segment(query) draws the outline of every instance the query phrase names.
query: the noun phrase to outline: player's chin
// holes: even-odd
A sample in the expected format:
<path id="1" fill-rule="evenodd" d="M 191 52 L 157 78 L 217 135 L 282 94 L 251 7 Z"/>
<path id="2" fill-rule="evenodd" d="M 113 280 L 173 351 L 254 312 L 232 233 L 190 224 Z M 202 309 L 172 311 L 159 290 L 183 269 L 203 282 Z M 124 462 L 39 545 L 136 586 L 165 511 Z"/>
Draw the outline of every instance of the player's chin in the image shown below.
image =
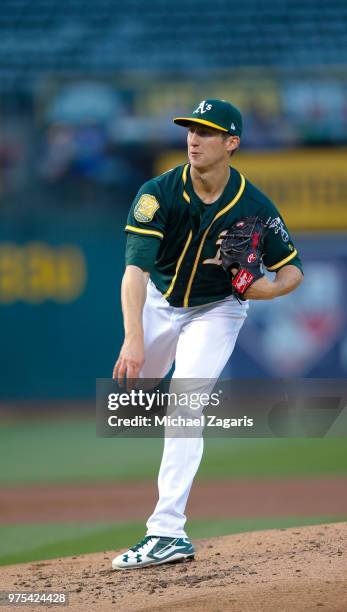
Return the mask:
<path id="1" fill-rule="evenodd" d="M 203 169 L 206 165 L 206 161 L 204 158 L 203 154 L 199 153 L 190 153 L 189 156 L 189 161 L 191 166 L 198 169 Z"/>

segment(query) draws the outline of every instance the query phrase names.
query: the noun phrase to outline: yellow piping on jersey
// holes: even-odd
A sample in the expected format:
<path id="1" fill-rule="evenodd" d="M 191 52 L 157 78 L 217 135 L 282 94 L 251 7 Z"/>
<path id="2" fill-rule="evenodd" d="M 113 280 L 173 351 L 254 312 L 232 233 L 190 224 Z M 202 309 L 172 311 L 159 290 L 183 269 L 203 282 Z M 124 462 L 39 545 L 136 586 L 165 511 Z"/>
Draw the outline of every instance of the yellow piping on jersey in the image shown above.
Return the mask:
<path id="1" fill-rule="evenodd" d="M 186 203 L 190 203 L 190 197 L 186 191 L 185 192 L 185 187 L 187 179 L 187 172 L 189 164 L 186 164 L 183 170 L 182 177 L 184 187 L 183 192 L 183 198 L 188 202 Z"/>
<path id="2" fill-rule="evenodd" d="M 164 295 L 164 298 L 168 298 L 171 294 L 173 290 L 177 277 L 180 268 L 185 255 L 191 241 L 192 237 L 192 230 L 190 230 L 187 241 L 181 254 L 179 259 L 178 259 L 176 267 L 175 274 L 172 279 L 171 283 L 167 291 Z"/>
<path id="3" fill-rule="evenodd" d="M 136 227 L 137 226 L 126 225 L 125 230 L 129 230 L 129 231 L 141 234 L 150 235 L 152 235 L 158 237 L 162 239 L 164 238 L 164 234 L 162 232 L 153 230 L 149 230 Z"/>
<path id="4" fill-rule="evenodd" d="M 236 195 L 231 202 L 218 212 L 204 233 L 198 249 L 191 274 L 189 280 L 184 298 L 183 306 L 188 308 L 189 302 L 189 298 L 193 282 L 198 264 L 205 241 L 208 233 L 210 229 L 214 222 L 227 212 L 238 202 L 242 195 L 245 188 L 246 182 L 244 176 L 240 173 L 241 180 L 241 184 L 239 189 Z"/>
<path id="5" fill-rule="evenodd" d="M 294 250 L 291 254 L 276 264 L 270 267 L 268 267 L 266 268 L 270 271 L 272 271 L 276 270 L 290 261 L 297 255 L 297 250 Z"/>

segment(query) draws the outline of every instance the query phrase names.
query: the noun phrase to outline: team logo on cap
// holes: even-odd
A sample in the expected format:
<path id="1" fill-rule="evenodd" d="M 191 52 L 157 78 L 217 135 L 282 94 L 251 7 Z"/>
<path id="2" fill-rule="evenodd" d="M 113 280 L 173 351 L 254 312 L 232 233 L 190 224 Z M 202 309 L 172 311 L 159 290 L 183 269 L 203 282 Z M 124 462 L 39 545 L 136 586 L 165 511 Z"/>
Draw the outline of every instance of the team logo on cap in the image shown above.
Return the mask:
<path id="1" fill-rule="evenodd" d="M 134 211 L 134 215 L 135 219 L 139 222 L 146 223 L 150 222 L 153 218 L 156 211 L 160 206 L 155 196 L 148 194 L 143 194 L 136 205 Z"/>
<path id="2" fill-rule="evenodd" d="M 203 100 L 193 112 L 193 114 L 203 114 L 208 111 L 212 109 L 212 104 L 208 103 L 207 104 L 205 100 Z"/>

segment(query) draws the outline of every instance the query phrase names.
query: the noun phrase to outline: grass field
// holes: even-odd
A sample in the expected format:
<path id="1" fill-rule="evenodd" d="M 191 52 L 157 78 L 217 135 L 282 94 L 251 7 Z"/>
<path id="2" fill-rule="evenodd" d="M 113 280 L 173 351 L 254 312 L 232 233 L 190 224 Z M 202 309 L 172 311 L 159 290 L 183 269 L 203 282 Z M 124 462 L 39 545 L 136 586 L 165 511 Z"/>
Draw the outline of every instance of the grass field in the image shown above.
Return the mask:
<path id="1" fill-rule="evenodd" d="M 129 547 L 141 539 L 144 534 L 144 527 L 142 523 L 124 523 L 119 524 L 103 523 L 87 524 L 69 523 L 65 524 L 53 523 L 54 524 L 0 526 L 0 565 L 12 564 L 94 552 L 116 550 Z M 344 517 L 330 517 L 324 516 L 311 518 L 296 517 L 284 518 L 271 517 L 264 519 L 230 520 L 226 519 L 215 521 L 208 520 L 202 521 L 189 521 L 187 528 L 192 539 L 211 537 L 257 530 L 309 525 L 341 521 Z"/>
<path id="2" fill-rule="evenodd" d="M 162 439 L 109 439 L 97 438 L 95 432 L 95 419 L 89 414 L 84 418 L 72 416 L 68 419 L 53 421 L 20 421 L 4 424 L 0 431 L 0 486 L 12 486 L 45 483 L 78 483 L 156 479 L 161 455 Z M 345 438 L 288 439 L 216 439 L 208 438 L 205 442 L 205 453 L 199 472 L 199 478 L 206 479 L 255 477 L 330 476 L 347 474 L 347 446 Z M 143 523 L 99 523 L 72 523 L 0 525 L 0 564 L 17 563 L 104 550 L 116 550 L 135 542 L 144 535 Z M 347 517 L 337 516 L 292 517 L 284 518 L 274 516 L 266 518 L 195 521 L 190 521 L 187 527 L 192 538 L 199 538 L 269 528 L 295 526 L 340 521 Z"/>
<path id="3" fill-rule="evenodd" d="M 162 439 L 115 439 L 96 438 L 94 419 L 88 418 L 70 419 L 65 421 L 16 423 L 3 425 L 0 431 L 0 484 L 4 485 L 47 482 L 75 482 L 115 480 L 144 479 L 156 477 L 161 454 Z M 208 438 L 205 442 L 205 453 L 199 472 L 201 478 L 260 476 L 334 475 L 347 473 L 347 440 L 343 438 L 285 439 L 246 439 Z"/>

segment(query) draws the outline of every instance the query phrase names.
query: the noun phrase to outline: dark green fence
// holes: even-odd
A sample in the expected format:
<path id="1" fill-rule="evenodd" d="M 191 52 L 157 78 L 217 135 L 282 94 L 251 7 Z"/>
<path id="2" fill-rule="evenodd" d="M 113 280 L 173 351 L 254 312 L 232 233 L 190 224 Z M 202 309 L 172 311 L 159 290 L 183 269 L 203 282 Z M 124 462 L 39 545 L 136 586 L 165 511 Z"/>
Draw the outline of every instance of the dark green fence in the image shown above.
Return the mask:
<path id="1" fill-rule="evenodd" d="M 122 339 L 122 327 L 119 294 L 120 281 L 124 265 L 124 213 L 78 216 L 58 214 L 43 216 L 41 212 L 39 217 L 25 216 L 7 221 L 3 218 L 0 227 L 0 315 L 1 337 L 0 368 L 0 398 L 5 399 L 64 397 L 74 398 L 94 396 L 95 378 L 109 376 Z"/>

